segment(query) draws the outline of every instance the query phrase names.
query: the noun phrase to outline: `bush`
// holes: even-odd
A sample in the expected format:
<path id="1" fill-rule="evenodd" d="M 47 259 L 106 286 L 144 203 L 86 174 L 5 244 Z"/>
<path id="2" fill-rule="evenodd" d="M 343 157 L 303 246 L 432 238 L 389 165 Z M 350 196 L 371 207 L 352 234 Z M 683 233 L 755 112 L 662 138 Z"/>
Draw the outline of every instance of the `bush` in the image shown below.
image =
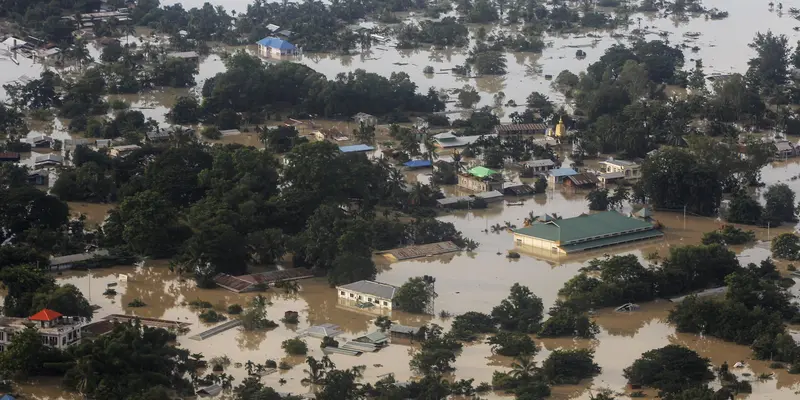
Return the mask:
<path id="1" fill-rule="evenodd" d="M 222 135 L 219 129 L 213 126 L 205 126 L 201 131 L 201 135 L 206 138 L 212 140 L 216 140 L 221 139 Z"/>
<path id="2" fill-rule="evenodd" d="M 287 355 L 305 355 L 308 351 L 308 347 L 306 342 L 300 339 L 294 338 L 292 339 L 288 339 L 282 342 L 281 348 L 285 351 Z"/>
<path id="3" fill-rule="evenodd" d="M 132 301 L 128 303 L 128 307 L 143 307 L 147 305 L 141 300 L 137 298 Z"/>
<path id="4" fill-rule="evenodd" d="M 122 100 L 118 99 L 114 99 L 109 102 L 110 107 L 114 110 L 122 110 L 126 109 L 130 107 L 130 104 Z"/>
<path id="5" fill-rule="evenodd" d="M 522 354 L 535 355 L 537 351 L 536 343 L 527 334 L 510 332 L 502 332 L 489 338 L 487 342 L 488 344 L 492 345 L 492 350 L 496 353 L 504 356 L 515 357 Z"/>
<path id="6" fill-rule="evenodd" d="M 450 334 L 458 340 L 469 341 L 476 340 L 478 334 L 492 333 L 496 331 L 496 326 L 491 316 L 486 314 L 474 311 L 471 311 L 464 314 L 456 316 L 453 321 Z"/>
<path id="7" fill-rule="evenodd" d="M 198 299 L 191 301 L 187 304 L 192 307 L 199 308 L 212 308 L 213 306 L 210 302 L 204 301 Z"/>
<path id="8" fill-rule="evenodd" d="M 277 362 L 271 359 L 267 359 L 269 360 L 266 360 L 265 365 L 266 368 L 277 368 Z"/>
<path id="9" fill-rule="evenodd" d="M 324 337 L 320 345 L 320 348 L 333 347 L 338 348 L 339 346 L 339 342 L 332 338 L 328 336 Z"/>
<path id="10" fill-rule="evenodd" d="M 701 357 L 694 351 L 678 345 L 669 345 L 662 348 L 646 352 L 630 366 L 624 369 L 623 374 L 630 384 L 652 387 L 667 393 L 676 393 L 687 387 L 703 385 L 715 377 L 709 369 L 709 360 Z"/>
<path id="11" fill-rule="evenodd" d="M 289 311 L 287 311 L 281 321 L 287 324 L 298 324 L 299 322 L 299 315 L 297 312 Z"/>
<path id="12" fill-rule="evenodd" d="M 552 352 L 544 362 L 542 366 L 542 371 L 545 378 L 549 381 L 555 384 L 578 384 L 581 380 L 589 378 L 600 373 L 601 368 L 593 361 L 594 351 L 587 349 L 577 349 L 575 350 L 556 350 Z"/>
<path id="13" fill-rule="evenodd" d="M 107 288 L 104 292 L 103 295 L 108 296 L 115 296 L 117 293 L 115 289 L 111 288 Z"/>
<path id="14" fill-rule="evenodd" d="M 435 72 L 433 67 L 431 66 L 427 66 L 423 68 L 423 73 L 426 74 L 432 74 Z"/>
<path id="15" fill-rule="evenodd" d="M 278 369 L 283 370 L 289 370 L 293 367 L 290 364 L 285 361 L 281 361 L 278 365 Z"/>
<path id="16" fill-rule="evenodd" d="M 721 229 L 710 232 L 704 234 L 701 242 L 705 245 L 717 244 L 726 245 L 739 245 L 754 241 L 756 237 L 754 232 L 750 230 L 746 231 L 735 227 L 731 225 L 724 225 Z"/>
<path id="17" fill-rule="evenodd" d="M 242 306 L 238 304 L 232 304 L 227 307 L 227 311 L 228 313 L 233 315 L 240 314 L 243 310 Z"/>
<path id="18" fill-rule="evenodd" d="M 205 309 L 199 316 L 200 320 L 206 323 L 214 323 L 224 321 L 228 318 L 223 315 L 211 309 Z"/>
<path id="19" fill-rule="evenodd" d="M 796 260 L 800 259 L 800 237 L 792 233 L 783 233 L 774 238 L 771 244 L 772 255 L 777 258 L 791 260 Z"/>

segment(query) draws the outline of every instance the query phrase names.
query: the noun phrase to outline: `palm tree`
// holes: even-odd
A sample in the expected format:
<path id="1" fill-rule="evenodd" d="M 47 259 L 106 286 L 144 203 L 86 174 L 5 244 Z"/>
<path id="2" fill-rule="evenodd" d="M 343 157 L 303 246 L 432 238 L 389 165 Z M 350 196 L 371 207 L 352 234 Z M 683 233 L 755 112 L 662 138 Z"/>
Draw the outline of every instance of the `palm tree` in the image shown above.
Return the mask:
<path id="1" fill-rule="evenodd" d="M 252 375 L 253 369 L 255 365 L 251 360 L 248 360 L 245 364 L 245 368 L 248 375 Z"/>
<path id="2" fill-rule="evenodd" d="M 303 379 L 302 382 L 314 384 L 320 384 L 324 381 L 325 375 L 325 367 L 323 362 L 317 361 L 314 357 L 308 356 L 306 362 L 309 367 L 303 371 L 309 376 Z"/>
<path id="3" fill-rule="evenodd" d="M 512 370 L 508 373 L 513 377 L 518 379 L 521 378 L 528 378 L 532 376 L 536 373 L 538 369 L 534 360 L 532 356 L 527 355 L 515 358 L 515 360 L 511 366 Z"/>
<path id="4" fill-rule="evenodd" d="M 255 131 L 258 135 L 258 137 L 259 141 L 263 143 L 266 148 L 269 138 L 269 129 L 265 127 L 263 128 L 260 126 L 256 126 Z"/>
<path id="5" fill-rule="evenodd" d="M 130 34 L 135 36 L 136 32 L 136 30 L 133 24 L 126 24 L 122 26 L 121 31 L 125 35 L 126 39 L 126 45 L 129 44 L 129 38 Z"/>
<path id="6" fill-rule="evenodd" d="M 462 157 L 460 153 L 458 151 L 454 151 L 453 156 L 452 154 L 453 164 L 454 169 L 457 173 L 461 172 L 462 167 L 463 167 L 461 163 Z"/>
<path id="7" fill-rule="evenodd" d="M 426 152 L 425 156 L 428 160 L 432 162 L 440 157 L 437 152 L 436 153 L 437 148 L 432 136 L 426 136 L 423 142 L 424 147 L 425 145 Z"/>

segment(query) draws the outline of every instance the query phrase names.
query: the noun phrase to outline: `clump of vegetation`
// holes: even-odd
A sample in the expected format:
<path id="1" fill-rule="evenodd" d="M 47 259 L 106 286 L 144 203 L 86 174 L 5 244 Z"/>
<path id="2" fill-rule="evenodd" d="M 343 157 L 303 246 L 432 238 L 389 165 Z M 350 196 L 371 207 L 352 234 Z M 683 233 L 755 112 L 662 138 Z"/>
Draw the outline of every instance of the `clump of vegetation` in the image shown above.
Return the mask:
<path id="1" fill-rule="evenodd" d="M 137 298 L 132 301 L 128 303 L 128 307 L 143 307 L 147 305 L 141 300 Z"/>
<path id="2" fill-rule="evenodd" d="M 431 66 L 427 66 L 423 68 L 423 73 L 429 75 L 434 73 L 434 68 Z"/>
<path id="3" fill-rule="evenodd" d="M 384 332 L 390 329 L 392 324 L 393 324 L 391 320 L 386 316 L 378 316 L 374 322 L 374 325 L 379 328 L 382 332 Z"/>
<path id="4" fill-rule="evenodd" d="M 772 240 L 771 245 L 772 254 L 775 258 L 790 260 L 800 260 L 800 237 L 793 233 L 784 233 L 777 236 Z"/>
<path id="5" fill-rule="evenodd" d="M 474 341 L 482 334 L 493 333 L 497 331 L 496 324 L 492 317 L 486 314 L 474 311 L 472 311 L 459 315 L 454 318 L 449 335 L 457 340 L 468 341 Z"/>
<path id="6" fill-rule="evenodd" d="M 299 322 L 299 315 L 297 312 L 289 311 L 290 312 L 286 312 L 283 318 L 281 318 L 281 322 L 283 322 L 287 324 L 298 324 Z"/>
<path id="7" fill-rule="evenodd" d="M 624 369 L 623 375 L 632 384 L 655 388 L 665 393 L 678 393 L 687 387 L 703 385 L 715 377 L 710 370 L 710 364 L 708 359 L 700 357 L 696 352 L 678 345 L 669 345 L 662 348 L 646 352 L 630 366 Z"/>
<path id="8" fill-rule="evenodd" d="M 600 373 L 601 369 L 593 360 L 594 354 L 594 350 L 586 349 L 564 350 L 558 349 L 552 352 L 544 362 L 542 366 L 543 376 L 550 382 L 556 384 L 578 384 L 581 380 L 590 378 Z"/>
<path id="9" fill-rule="evenodd" d="M 108 288 L 104 291 L 103 295 L 106 296 L 114 296 L 118 293 L 117 292 L 114 288 Z"/>
<path id="10" fill-rule="evenodd" d="M 210 359 L 208 363 L 212 366 L 212 370 L 216 372 L 222 371 L 226 368 L 231 365 L 231 361 L 228 356 L 222 355 L 224 356 L 217 356 Z"/>
<path id="11" fill-rule="evenodd" d="M 509 297 L 503 300 L 500 305 L 494 307 L 491 313 L 493 320 L 497 322 L 503 330 L 529 334 L 538 332 L 541 327 L 541 322 L 543 318 L 543 304 L 541 299 L 525 286 L 516 283 L 511 287 Z"/>
<path id="12" fill-rule="evenodd" d="M 227 312 L 232 315 L 236 315 L 241 313 L 243 310 L 242 306 L 238 304 L 232 304 L 227 307 Z"/>
<path id="13" fill-rule="evenodd" d="M 193 300 L 188 303 L 190 307 L 199 308 L 211 308 L 214 306 L 209 302 L 198 299 L 194 300 Z"/>
<path id="14" fill-rule="evenodd" d="M 428 275 L 421 277 L 415 277 L 411 278 L 398 289 L 394 296 L 393 301 L 398 304 L 398 308 L 404 311 L 412 313 L 424 313 L 429 305 L 433 300 L 430 290 L 436 279 Z"/>
<path id="15" fill-rule="evenodd" d="M 724 245 L 739 245 L 755 241 L 755 232 L 750 230 L 746 231 L 731 225 L 725 225 L 720 229 L 705 233 L 702 239 L 702 243 L 705 245 L 717 244 Z"/>
<path id="16" fill-rule="evenodd" d="M 268 319 L 266 309 L 267 305 L 267 301 L 263 296 L 259 295 L 252 300 L 250 307 L 243 311 L 239 317 L 241 320 L 243 329 L 250 331 L 259 330 L 265 330 L 274 328 L 278 326 L 274 321 Z"/>
<path id="17" fill-rule="evenodd" d="M 333 347 L 339 347 L 339 342 L 332 338 L 333 337 L 326 337 L 328 336 L 324 337 L 322 341 L 321 340 L 320 348 Z"/>
<path id="18" fill-rule="evenodd" d="M 214 323 L 224 321 L 228 318 L 224 316 L 224 315 L 215 311 L 211 309 L 206 309 L 201 313 L 199 315 L 199 319 L 206 323 Z"/>
<path id="19" fill-rule="evenodd" d="M 202 136 L 208 139 L 214 140 L 218 140 L 221 139 L 222 135 L 220 131 L 217 127 L 213 126 L 206 126 L 200 132 Z"/>
<path id="20" fill-rule="evenodd" d="M 281 347 L 286 353 L 288 355 L 305 355 L 308 351 L 308 347 L 306 342 L 301 339 L 295 338 L 291 338 L 293 339 L 288 339 L 282 342 Z"/>
<path id="21" fill-rule="evenodd" d="M 501 332 L 496 335 L 489 338 L 487 342 L 492 346 L 492 351 L 503 356 L 516 357 L 524 354 L 531 355 L 535 355 L 538 350 L 535 343 L 527 334 L 512 332 Z"/>
<path id="22" fill-rule="evenodd" d="M 541 337 L 562 337 L 560 336 L 587 338 L 587 339 L 594 338 L 597 333 L 599 333 L 599 328 L 596 323 L 590 320 L 586 312 L 583 312 L 573 305 L 557 299 L 556 304 L 549 310 L 550 317 L 545 321 L 539 334 Z"/>
<path id="23" fill-rule="evenodd" d="M 277 364 L 278 365 L 275 360 L 269 359 L 265 361 L 265 367 L 268 368 L 277 368 Z"/>
<path id="24" fill-rule="evenodd" d="M 288 370 L 292 369 L 292 365 L 285 361 L 281 361 L 278 365 L 278 369 L 281 370 Z"/>
<path id="25" fill-rule="evenodd" d="M 118 99 L 114 99 L 109 102 L 109 106 L 114 110 L 122 110 L 130 108 L 130 103 L 123 101 L 125 100 Z"/>

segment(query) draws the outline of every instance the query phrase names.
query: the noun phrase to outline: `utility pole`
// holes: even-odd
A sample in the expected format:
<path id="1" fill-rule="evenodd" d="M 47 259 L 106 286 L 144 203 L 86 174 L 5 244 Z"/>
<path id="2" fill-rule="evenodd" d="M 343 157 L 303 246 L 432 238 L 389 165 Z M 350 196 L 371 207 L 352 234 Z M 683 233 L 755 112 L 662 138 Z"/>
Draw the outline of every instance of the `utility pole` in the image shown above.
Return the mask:
<path id="1" fill-rule="evenodd" d="M 685 231 L 686 227 L 686 210 L 687 206 L 685 205 L 684 204 L 683 213 L 683 228 Z"/>

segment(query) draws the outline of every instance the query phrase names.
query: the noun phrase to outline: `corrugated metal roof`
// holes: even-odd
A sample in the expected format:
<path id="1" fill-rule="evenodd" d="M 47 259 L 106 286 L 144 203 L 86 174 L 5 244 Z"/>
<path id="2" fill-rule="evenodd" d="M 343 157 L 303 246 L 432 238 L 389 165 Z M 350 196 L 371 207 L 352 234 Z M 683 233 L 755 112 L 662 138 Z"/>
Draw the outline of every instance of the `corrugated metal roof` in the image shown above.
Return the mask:
<path id="1" fill-rule="evenodd" d="M 263 46 L 272 48 L 276 48 L 282 50 L 296 50 L 295 46 L 287 41 L 278 38 L 272 37 L 267 37 L 258 41 L 257 44 Z"/>
<path id="2" fill-rule="evenodd" d="M 529 123 L 527 124 L 513 124 L 499 125 L 495 127 L 496 132 L 501 133 L 513 132 L 526 131 L 546 131 L 548 127 L 545 123 Z"/>
<path id="3" fill-rule="evenodd" d="M 552 160 L 548 159 L 540 159 L 538 160 L 533 160 L 521 162 L 520 164 L 524 166 L 531 167 L 544 167 L 556 165 L 555 164 Z"/>
<path id="4" fill-rule="evenodd" d="M 559 169 L 554 169 L 549 171 L 548 174 L 555 177 L 561 177 L 574 175 L 578 174 L 578 172 L 571 168 L 557 168 Z"/>
<path id="5" fill-rule="evenodd" d="M 615 211 L 608 211 L 589 215 L 585 215 L 542 223 L 534 223 L 532 226 L 515 230 L 513 233 L 556 242 L 560 240 L 562 244 L 566 245 L 576 241 L 589 240 L 606 235 L 620 235 L 627 232 L 647 230 L 654 230 L 653 225 L 648 222 L 622 215 Z"/>
<path id="6" fill-rule="evenodd" d="M 591 185 L 599 183 L 599 180 L 596 175 L 587 173 L 580 173 L 575 175 L 571 175 L 567 177 L 574 185 L 578 186 Z"/>
<path id="7" fill-rule="evenodd" d="M 655 238 L 664 236 L 662 232 L 654 229 L 650 230 L 630 233 L 622 235 L 598 239 L 579 243 L 564 245 L 559 247 L 567 253 L 571 253 L 590 250 L 600 248 L 621 244 L 643 240 Z"/>
<path id="8" fill-rule="evenodd" d="M 363 144 L 357 144 L 359 145 L 340 146 L 339 148 L 342 153 L 360 152 L 373 151 L 375 148 L 371 146 Z"/>
<path id="9" fill-rule="evenodd" d="M 343 289 L 364 294 L 371 295 L 384 299 L 392 300 L 398 287 L 392 285 L 374 281 L 362 280 L 363 281 L 354 282 L 346 285 L 338 286 L 337 289 Z"/>
<path id="10" fill-rule="evenodd" d="M 63 256 L 53 257 L 50 258 L 50 265 L 54 266 L 78 262 L 87 261 L 92 259 L 96 256 L 106 256 L 110 253 L 106 250 L 98 250 L 93 252 L 87 253 L 82 253 Z"/>
<path id="11" fill-rule="evenodd" d="M 478 167 L 471 168 L 468 172 L 472 175 L 481 178 L 485 178 L 498 174 L 498 172 L 483 166 L 476 166 Z"/>
<path id="12" fill-rule="evenodd" d="M 402 164 L 407 167 L 414 168 L 430 167 L 433 165 L 432 164 L 430 160 L 412 160 Z"/>

